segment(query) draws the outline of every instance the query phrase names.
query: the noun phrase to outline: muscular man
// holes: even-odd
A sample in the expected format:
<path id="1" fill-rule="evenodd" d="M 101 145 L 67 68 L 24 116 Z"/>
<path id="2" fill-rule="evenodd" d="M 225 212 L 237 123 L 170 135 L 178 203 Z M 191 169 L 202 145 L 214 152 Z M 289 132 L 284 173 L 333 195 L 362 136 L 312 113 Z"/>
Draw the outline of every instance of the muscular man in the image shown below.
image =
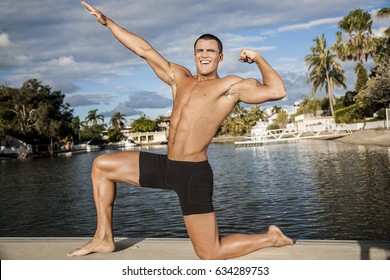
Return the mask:
<path id="1" fill-rule="evenodd" d="M 240 62 L 256 64 L 263 78 L 263 84 L 255 79 L 245 79 L 232 75 L 220 78 L 217 72 L 218 66 L 223 59 L 222 44 L 218 38 L 210 34 L 202 35 L 194 44 L 194 57 L 197 73 L 193 75 L 184 67 L 168 61 L 163 57 L 144 39 L 124 29 L 89 4 L 82 2 L 83 6 L 103 25 L 110 29 L 113 35 L 126 47 L 147 62 L 161 80 L 172 88 L 173 106 L 170 123 L 170 131 L 167 156 L 141 152 L 124 152 L 102 155 L 95 159 L 92 169 L 93 194 L 97 212 L 97 226 L 94 238 L 82 247 L 68 254 L 70 256 L 81 256 L 96 252 L 112 252 L 115 248 L 112 228 L 113 206 L 116 193 L 116 182 L 124 182 L 135 186 L 173 189 L 178 195 L 186 228 L 196 253 L 202 259 L 224 259 L 237 257 L 265 247 L 279 247 L 293 244 L 293 240 L 284 235 L 276 226 L 271 225 L 266 233 L 252 235 L 236 234 L 220 237 L 215 214 L 212 203 L 213 183 L 213 176 L 207 155 L 208 146 L 225 117 L 229 115 L 237 103 L 242 101 L 251 104 L 258 104 L 271 100 L 278 100 L 286 95 L 283 83 L 276 71 L 271 67 L 259 53 L 248 49 L 243 49 L 239 57 Z"/>

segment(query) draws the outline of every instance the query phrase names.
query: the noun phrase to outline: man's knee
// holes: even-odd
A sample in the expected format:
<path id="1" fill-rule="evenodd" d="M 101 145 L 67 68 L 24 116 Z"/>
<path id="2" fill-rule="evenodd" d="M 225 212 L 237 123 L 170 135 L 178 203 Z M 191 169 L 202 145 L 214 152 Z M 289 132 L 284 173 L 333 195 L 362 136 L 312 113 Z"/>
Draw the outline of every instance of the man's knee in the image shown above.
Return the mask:
<path id="1" fill-rule="evenodd" d="M 205 246 L 195 246 L 194 244 L 194 249 L 197 256 L 202 260 L 215 260 L 220 259 L 218 250 Z"/>
<path id="2" fill-rule="evenodd" d="M 107 161 L 106 156 L 108 155 L 100 155 L 94 159 L 92 166 L 92 173 L 97 172 L 104 170 L 107 164 Z"/>

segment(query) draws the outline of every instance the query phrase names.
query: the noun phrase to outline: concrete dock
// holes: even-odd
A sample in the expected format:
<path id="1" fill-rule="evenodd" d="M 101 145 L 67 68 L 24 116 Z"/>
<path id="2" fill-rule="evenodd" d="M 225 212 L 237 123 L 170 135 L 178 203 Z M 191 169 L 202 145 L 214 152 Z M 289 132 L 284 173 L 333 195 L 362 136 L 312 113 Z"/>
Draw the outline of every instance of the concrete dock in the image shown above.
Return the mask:
<path id="1" fill-rule="evenodd" d="M 84 257 L 74 258 L 67 257 L 68 252 L 80 247 L 87 242 L 90 238 L 0 238 L 0 260 L 73 260 L 77 259 L 94 260 L 197 260 L 198 258 L 194 252 L 192 245 L 189 239 L 183 238 L 160 238 L 156 239 L 152 238 L 115 238 L 116 250 L 112 253 L 95 253 Z M 390 260 L 390 241 L 354 241 L 332 240 L 297 240 L 296 244 L 292 246 L 287 246 L 280 248 L 268 248 L 260 250 L 239 258 L 245 260 Z"/>

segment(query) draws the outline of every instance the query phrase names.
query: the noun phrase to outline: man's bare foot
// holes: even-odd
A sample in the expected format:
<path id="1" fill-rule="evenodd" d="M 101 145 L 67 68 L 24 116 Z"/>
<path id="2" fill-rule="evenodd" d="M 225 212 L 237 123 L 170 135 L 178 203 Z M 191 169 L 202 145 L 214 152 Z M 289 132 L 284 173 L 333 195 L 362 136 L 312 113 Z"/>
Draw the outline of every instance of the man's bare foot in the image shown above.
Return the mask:
<path id="1" fill-rule="evenodd" d="M 75 257 L 84 256 L 93 253 L 109 253 L 114 251 L 115 249 L 115 245 L 113 241 L 106 241 L 98 242 L 93 240 L 95 239 L 93 239 L 90 241 L 82 247 L 74 250 L 66 255 L 69 257 Z"/>
<path id="2" fill-rule="evenodd" d="M 275 242 L 273 246 L 274 247 L 282 247 L 287 245 L 291 245 L 295 244 L 294 240 L 284 235 L 281 230 L 277 227 L 273 225 L 271 225 L 268 230 L 268 234 L 269 234 L 275 238 Z"/>

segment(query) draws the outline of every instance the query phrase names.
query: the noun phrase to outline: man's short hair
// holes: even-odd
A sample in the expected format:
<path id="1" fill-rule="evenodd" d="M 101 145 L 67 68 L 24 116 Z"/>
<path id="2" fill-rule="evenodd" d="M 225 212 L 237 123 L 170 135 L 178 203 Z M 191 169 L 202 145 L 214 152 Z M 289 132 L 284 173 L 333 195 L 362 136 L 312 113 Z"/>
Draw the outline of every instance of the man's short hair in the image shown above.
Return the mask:
<path id="1" fill-rule="evenodd" d="M 217 42 L 219 51 L 221 55 L 223 52 L 223 46 L 221 40 L 217 37 L 211 34 L 203 34 L 195 41 L 194 46 L 194 53 L 196 50 L 196 46 L 197 42 L 201 39 L 208 40 L 215 40 Z"/>

